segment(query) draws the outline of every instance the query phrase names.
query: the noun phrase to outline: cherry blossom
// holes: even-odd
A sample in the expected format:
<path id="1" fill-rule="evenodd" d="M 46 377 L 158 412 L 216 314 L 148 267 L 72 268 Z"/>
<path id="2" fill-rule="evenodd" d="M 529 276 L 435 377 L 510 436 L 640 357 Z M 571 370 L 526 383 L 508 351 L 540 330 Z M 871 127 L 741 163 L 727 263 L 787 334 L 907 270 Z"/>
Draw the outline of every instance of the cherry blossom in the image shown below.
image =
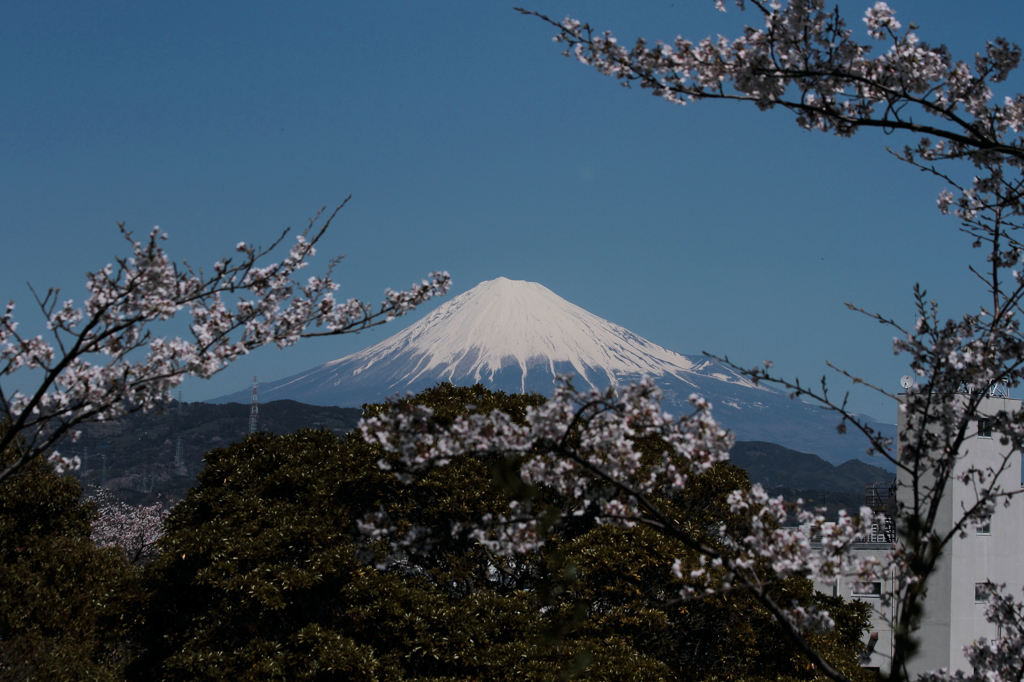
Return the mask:
<path id="1" fill-rule="evenodd" d="M 239 241 L 235 255 L 216 261 L 208 273 L 171 260 L 162 245 L 168 236 L 155 227 L 140 241 L 122 226 L 129 253 L 86 275 L 87 297 L 82 303 L 61 299 L 58 289 L 34 297 L 46 323 L 46 335 L 23 335 L 14 314 L 14 302 L 8 303 L 0 321 L 0 408 L 10 423 L 0 434 L 0 451 L 17 453 L 0 471 L 0 481 L 33 458 L 45 455 L 58 470 L 76 469 L 78 461 L 63 457 L 54 447 L 82 422 L 112 419 L 129 411 L 153 409 L 171 399 L 171 392 L 187 376 L 208 378 L 252 350 L 265 345 L 290 346 L 301 338 L 357 332 L 397 317 L 450 288 L 449 274 L 437 271 L 405 291 L 386 290 L 383 301 L 375 306 L 354 298 L 338 301 L 332 271 L 338 260 L 331 261 L 325 274 L 300 280 L 298 276 L 316 253 L 316 246 L 344 204 L 328 214 L 318 214 L 276 263 L 267 259 L 284 244 L 287 231 L 266 249 Z M 162 324 L 180 315 L 188 316 L 187 333 L 183 336 L 162 335 Z M 19 372 L 28 373 L 36 388 L 26 391 L 10 390 L 6 381 Z"/>
<path id="2" fill-rule="evenodd" d="M 585 514 L 600 522 L 624 525 L 648 524 L 701 554 L 701 569 L 690 572 L 683 598 L 736 586 L 749 590 L 790 628 L 795 636 L 835 626 L 826 611 L 773 602 L 766 587 L 769 577 L 805 576 L 826 579 L 855 572 L 866 582 L 874 577 L 874 567 L 854 559 L 848 550 L 876 520 L 866 507 L 855 519 L 844 514 L 833 523 L 820 514 L 799 508 L 799 527 L 783 526 L 792 507 L 756 485 L 749 491 L 734 491 L 729 500 L 731 511 L 744 519 L 745 534 L 736 538 L 723 531 L 719 542 L 709 543 L 664 512 L 655 500 L 685 493 L 688 481 L 727 459 L 733 436 L 714 421 L 708 401 L 691 395 L 692 413 L 675 419 L 661 410 L 661 391 L 650 381 L 603 391 L 577 392 L 568 377 L 561 377 L 550 401 L 527 410 L 525 424 L 517 424 L 502 411 L 459 416 L 446 428 L 434 423 L 430 408 L 401 400 L 359 422 L 363 438 L 395 456 L 379 465 L 405 483 L 426 470 L 464 456 L 515 457 L 522 480 L 530 486 L 556 491 L 571 504 L 560 519 L 530 499 L 512 499 L 504 513 L 485 515 L 469 534 L 495 554 L 529 554 L 544 544 L 546 535 L 563 520 Z M 382 511 L 360 520 L 361 531 L 371 537 L 389 539 L 398 554 L 425 534 L 422 528 L 398 534 Z M 832 669 L 824 659 L 807 649 L 817 666 Z M 681 577 L 681 561 L 665 568 Z"/>
<path id="3" fill-rule="evenodd" d="M 983 637 L 966 648 L 966 655 L 974 670 L 969 674 L 958 670 L 952 677 L 956 680 L 983 680 L 987 679 L 1018 680 L 1024 677 L 1024 604 L 1012 597 L 1002 592 L 1004 585 L 995 585 L 990 583 L 986 587 L 988 598 L 986 609 L 986 619 L 999 627 L 1000 635 L 995 641 Z"/>
<path id="4" fill-rule="evenodd" d="M 150 505 L 130 505 L 122 501 L 115 500 L 110 492 L 101 489 L 90 497 L 97 504 L 97 516 L 92 527 L 92 538 L 98 547 L 119 547 L 131 563 L 138 565 L 152 560 L 157 554 L 157 542 L 163 533 L 163 524 L 170 510 L 166 505 L 158 502 Z"/>

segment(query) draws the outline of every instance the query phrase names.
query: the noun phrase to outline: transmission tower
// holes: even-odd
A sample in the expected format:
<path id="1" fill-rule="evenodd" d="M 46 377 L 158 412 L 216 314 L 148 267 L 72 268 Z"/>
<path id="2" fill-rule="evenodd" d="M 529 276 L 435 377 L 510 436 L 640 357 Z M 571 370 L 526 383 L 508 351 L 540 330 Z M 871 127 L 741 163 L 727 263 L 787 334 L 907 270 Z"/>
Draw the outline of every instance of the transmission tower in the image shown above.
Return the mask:
<path id="1" fill-rule="evenodd" d="M 249 418 L 248 433 L 252 434 L 256 432 L 258 426 L 259 416 L 258 391 L 258 380 L 256 376 L 254 376 L 251 397 L 251 404 Z"/>
<path id="2" fill-rule="evenodd" d="M 179 435 L 176 440 L 176 444 L 174 464 L 176 473 L 179 475 L 187 475 L 187 470 L 184 462 L 183 451 L 183 443 L 182 439 Z"/>
<path id="3" fill-rule="evenodd" d="M 174 445 L 174 472 L 180 476 L 185 476 L 188 472 L 185 468 L 185 460 L 184 445 L 181 441 L 181 391 L 178 391 L 178 402 L 174 412 L 174 433 L 176 437 Z"/>
<path id="4" fill-rule="evenodd" d="M 187 470 L 184 462 L 183 451 L 183 442 L 180 433 L 182 426 L 182 392 L 179 390 L 178 400 L 176 408 L 175 421 L 176 441 L 174 463 L 175 470 L 178 475 L 187 475 Z"/>

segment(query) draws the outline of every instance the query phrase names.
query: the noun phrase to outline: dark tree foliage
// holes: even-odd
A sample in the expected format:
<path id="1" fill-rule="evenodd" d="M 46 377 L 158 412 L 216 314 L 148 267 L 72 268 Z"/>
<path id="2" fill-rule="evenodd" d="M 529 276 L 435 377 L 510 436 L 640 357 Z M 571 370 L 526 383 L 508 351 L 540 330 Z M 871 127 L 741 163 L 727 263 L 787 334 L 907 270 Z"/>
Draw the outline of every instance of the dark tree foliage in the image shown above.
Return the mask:
<path id="1" fill-rule="evenodd" d="M 72 478 L 58 476 L 47 463 L 35 459 L 24 466 L 20 475 L 0 482 L 0 666 L 0 680 L 85 680 L 122 679 L 122 669 L 127 657 L 126 638 L 137 589 L 137 576 L 118 550 L 96 548 L 89 535 L 95 511 L 91 504 L 83 503 L 79 483 Z"/>
<path id="2" fill-rule="evenodd" d="M 576 580 L 568 583 L 564 601 L 585 606 L 586 617 L 579 620 L 578 632 L 594 637 L 613 634 L 626 638 L 637 651 L 666 665 L 672 679 L 766 680 L 819 678 L 816 670 L 785 635 L 772 614 L 749 593 L 739 588 L 699 598 L 681 599 L 679 593 L 686 583 L 670 575 L 667 569 L 675 559 L 682 559 L 683 575 L 700 566 L 698 554 L 644 524 L 631 528 L 608 525 L 593 525 L 577 535 L 559 538 L 558 548 Z M 713 545 L 718 543 L 724 524 L 732 535 L 743 532 L 742 518 L 730 512 L 726 499 L 730 491 L 750 488 L 745 472 L 731 464 L 721 463 L 688 483 L 685 495 L 655 501 L 663 513 L 701 541 Z M 862 602 L 848 602 L 816 593 L 808 579 L 792 578 L 770 584 L 770 594 L 776 603 L 814 603 L 830 610 L 839 626 L 835 631 L 810 637 L 829 662 L 853 679 L 873 679 L 856 663 L 863 647 L 860 641 L 869 620 L 869 608 Z"/>
<path id="3" fill-rule="evenodd" d="M 788 679 L 816 679 L 816 672 L 779 629 L 771 613 L 741 589 L 697 599 L 680 600 L 673 589 L 683 585 L 667 577 L 665 568 L 677 554 L 663 538 L 648 528 L 622 529 L 604 525 L 571 542 L 565 550 L 569 561 L 575 565 L 578 578 L 570 593 L 577 603 L 587 604 L 587 614 L 578 631 L 594 636 L 610 632 L 626 638 L 642 654 L 657 659 L 669 669 L 673 679 L 769 680 Z M 859 638 L 867 623 L 867 611 L 860 602 L 850 603 L 814 592 L 808 580 L 789 579 L 773 587 L 771 596 L 783 602 L 817 603 L 828 608 L 840 624 L 837 631 L 812 637 L 829 659 L 855 680 L 863 674 L 857 665 Z"/>
<path id="4" fill-rule="evenodd" d="M 341 440 L 326 432 L 305 431 L 279 438 L 260 433 L 230 448 L 210 452 L 198 485 L 168 519 L 162 555 L 149 569 L 150 602 L 139 638 L 141 654 L 131 671 L 139 679 L 217 679 L 235 676 L 274 679 L 500 678 L 522 675 L 546 663 L 526 634 L 540 630 L 536 596 L 514 586 L 493 590 L 486 555 L 467 538 L 456 538 L 447 531 L 455 520 L 469 521 L 504 502 L 483 462 L 460 461 L 409 488 L 397 488 L 376 464 L 381 455 L 353 433 Z M 355 524 L 361 517 L 383 508 L 403 522 L 444 529 L 421 554 L 395 560 L 387 571 L 374 566 L 385 558 Z M 544 670 L 555 669 L 566 653 L 552 646 Z M 445 393 L 436 392 L 439 417 L 445 415 Z M 509 405 L 536 399 L 504 396 Z M 476 391 L 482 402 L 496 397 Z M 461 409 L 474 393 L 466 390 Z"/>
<path id="5" fill-rule="evenodd" d="M 407 487 L 382 474 L 378 461 L 387 457 L 353 433 L 341 440 L 325 432 L 305 431 L 289 436 L 255 435 L 232 447 L 210 452 L 199 484 L 169 518 L 161 556 L 147 570 L 149 597 L 143 624 L 136 633 L 138 657 L 129 671 L 135 679 L 548 679 L 571 678 L 626 680 L 776 677 L 813 678 L 815 672 L 783 638 L 771 618 L 741 593 L 682 602 L 667 568 L 681 549 L 645 527 L 626 529 L 582 523 L 578 528 L 558 527 L 545 551 L 514 559 L 493 556 L 468 533 L 483 514 L 504 510 L 512 495 L 534 495 L 553 505 L 564 503 L 543 490 L 531 490 L 517 478 L 508 462 L 468 456 L 434 469 Z M 502 409 L 520 419 L 543 398 L 440 385 L 411 399 L 430 406 L 441 423 L 469 410 Z M 696 497 L 663 503 L 712 535 L 727 513 L 723 497 L 744 475 L 734 467 L 719 467 L 691 489 Z M 836 664 L 853 669 L 865 618 L 858 606 L 836 603 L 842 628 L 822 644 Z M 415 548 L 400 551 L 359 531 L 358 521 L 370 514 L 385 514 L 398 534 L 417 533 Z M 807 601 L 815 599 L 808 581 L 792 580 L 778 586 L 780 595 Z"/>

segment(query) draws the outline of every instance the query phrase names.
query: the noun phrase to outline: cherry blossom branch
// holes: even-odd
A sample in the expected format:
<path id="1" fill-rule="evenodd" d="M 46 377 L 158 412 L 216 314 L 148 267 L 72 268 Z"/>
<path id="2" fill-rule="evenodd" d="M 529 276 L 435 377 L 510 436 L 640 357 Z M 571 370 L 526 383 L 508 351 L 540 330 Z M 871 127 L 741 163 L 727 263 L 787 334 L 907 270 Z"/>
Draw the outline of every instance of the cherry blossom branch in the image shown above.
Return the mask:
<path id="1" fill-rule="evenodd" d="M 388 290 L 377 307 L 356 299 L 336 301 L 332 271 L 338 260 L 331 261 L 325 274 L 300 281 L 297 276 L 315 254 L 317 245 L 349 198 L 328 214 L 318 213 L 280 261 L 264 263 L 286 238 L 287 229 L 266 249 L 238 242 L 235 255 L 213 263 L 211 275 L 170 259 L 161 244 L 167 236 L 155 227 L 142 242 L 121 226 L 130 253 L 87 275 L 88 296 L 79 306 L 69 299 L 59 303 L 59 290 L 50 289 L 41 297 L 33 290 L 37 307 L 46 321 L 49 338 L 21 335 L 11 301 L 0 319 L 0 410 L 9 418 L 9 427 L 0 433 L 0 451 L 8 451 L 16 441 L 23 443 L 19 455 L 3 463 L 0 480 L 14 474 L 29 460 L 47 454 L 60 470 L 77 465 L 51 449 L 86 421 L 110 419 L 131 411 L 152 409 L 170 399 L 172 390 L 187 376 L 208 378 L 252 350 L 272 343 L 283 349 L 302 338 L 351 333 L 382 324 L 449 290 L 450 276 L 440 271 L 405 291 Z M 2 381 L 18 372 L 36 373 L 39 383 L 28 393 L 3 389 Z M 160 325 L 183 313 L 189 317 L 188 338 L 160 334 Z"/>
<path id="2" fill-rule="evenodd" d="M 671 44 L 658 42 L 652 49 L 642 37 L 628 50 L 609 32 L 596 33 L 589 25 L 571 18 L 558 21 L 538 12 L 517 8 L 521 13 L 539 18 L 557 29 L 555 40 L 568 46 L 564 53 L 627 85 L 633 81 L 677 105 L 700 99 L 748 100 L 763 109 L 781 106 L 795 112 L 800 126 L 849 135 L 862 127 L 904 130 L 941 138 L 963 147 L 1003 154 L 1024 162 L 1020 144 L 1006 144 L 998 135 L 1008 129 L 1019 129 L 1021 99 L 990 107 L 991 93 L 985 81 L 1002 82 L 1019 63 L 1020 48 L 999 38 L 988 45 L 985 56 L 976 58 L 975 74 L 962 62 L 952 63 L 944 47 L 933 48 L 921 42 L 912 30 L 898 34 L 901 25 L 885 3 L 876 3 L 863 17 L 871 39 L 891 41 L 888 51 L 870 59 L 871 45 L 856 43 L 837 10 L 827 12 L 820 2 L 802 1 L 771 9 L 759 4 L 764 24 L 763 28 L 745 27 L 743 35 L 733 40 L 706 38 L 695 44 L 678 36 Z M 948 128 L 903 118 L 900 111 L 909 104 L 956 127 Z M 885 104 L 881 118 L 873 115 L 878 104 Z M 797 98 L 785 96 L 792 87 L 800 93 Z"/>
<path id="3" fill-rule="evenodd" d="M 654 500 L 685 496 L 688 480 L 727 459 L 732 437 L 713 422 L 709 403 L 693 395 L 694 413 L 676 420 L 660 411 L 661 392 L 650 382 L 602 392 L 577 393 L 567 378 L 562 378 L 551 401 L 527 411 L 526 424 L 518 424 L 502 411 L 462 416 L 446 427 L 434 422 L 431 409 L 402 400 L 363 418 L 359 426 L 365 440 L 378 445 L 393 456 L 378 463 L 402 485 L 431 467 L 444 466 L 457 457 L 514 457 L 523 482 L 569 500 L 569 509 L 537 508 L 531 499 L 513 499 L 505 513 L 485 515 L 471 533 L 488 551 L 507 555 L 533 552 L 562 520 L 584 514 L 600 523 L 644 524 L 700 556 L 701 567 L 689 573 L 687 584 L 683 598 L 737 588 L 746 590 L 778 618 L 796 645 L 822 673 L 835 680 L 847 679 L 806 642 L 805 631 L 834 626 L 828 613 L 794 605 L 790 609 L 774 602 L 759 571 L 766 571 L 773 580 L 793 575 L 833 577 L 848 572 L 862 572 L 849 559 L 848 548 L 870 525 L 871 515 L 866 508 L 856 519 L 842 514 L 838 522 L 827 522 L 821 514 L 796 509 L 801 528 L 782 527 L 790 511 L 781 498 L 770 498 L 759 485 L 729 495 L 729 507 L 745 524 L 731 536 L 723 526 L 708 533 L 685 527 Z M 380 513 L 359 522 L 363 532 L 402 548 L 422 540 L 423 532 L 397 532 Z M 680 580 L 685 578 L 679 561 L 671 570 Z"/>

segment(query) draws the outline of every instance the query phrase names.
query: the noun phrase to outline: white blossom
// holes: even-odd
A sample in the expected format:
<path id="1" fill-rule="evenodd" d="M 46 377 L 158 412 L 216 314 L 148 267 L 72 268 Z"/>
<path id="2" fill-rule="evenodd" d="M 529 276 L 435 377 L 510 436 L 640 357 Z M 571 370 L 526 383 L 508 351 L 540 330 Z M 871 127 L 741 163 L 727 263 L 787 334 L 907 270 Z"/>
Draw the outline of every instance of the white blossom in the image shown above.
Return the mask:
<path id="1" fill-rule="evenodd" d="M 164 521 L 171 510 L 160 502 L 148 505 L 132 505 L 116 500 L 110 492 L 102 489 L 91 496 L 97 507 L 97 517 L 93 523 L 92 538 L 98 547 L 119 547 L 132 564 L 141 564 L 152 560 L 157 554 L 157 542 L 163 534 Z"/>
<path id="2" fill-rule="evenodd" d="M 307 263 L 340 207 L 302 233 L 279 262 L 265 262 L 285 236 L 264 250 L 239 241 L 237 261 L 225 257 L 216 262 L 210 275 L 171 260 L 161 245 L 167 236 L 156 227 L 141 241 L 122 227 L 129 254 L 86 275 L 87 298 L 79 304 L 59 298 L 59 290 L 50 290 L 36 300 L 47 327 L 47 335 L 22 335 L 11 301 L 0 319 L 0 407 L 10 422 L 0 434 L 0 451 L 10 451 L 16 443 L 19 456 L 0 470 L 0 480 L 11 475 L 32 458 L 44 455 L 60 470 L 74 469 L 77 463 L 52 449 L 81 422 L 111 419 L 132 410 L 149 410 L 169 400 L 172 392 L 186 376 L 209 377 L 257 347 L 273 344 L 283 348 L 305 337 L 354 332 L 383 323 L 448 290 L 451 278 L 441 271 L 403 291 L 388 290 L 378 307 L 353 298 L 338 304 L 332 296 L 338 287 L 329 272 L 298 282 L 296 275 Z M 189 316 L 188 332 L 184 337 L 163 335 L 159 324 L 179 315 Z M 36 387 L 29 390 L 12 390 L 9 383 L 18 372 L 30 373 Z M 25 377 L 17 385 L 30 385 Z"/>

